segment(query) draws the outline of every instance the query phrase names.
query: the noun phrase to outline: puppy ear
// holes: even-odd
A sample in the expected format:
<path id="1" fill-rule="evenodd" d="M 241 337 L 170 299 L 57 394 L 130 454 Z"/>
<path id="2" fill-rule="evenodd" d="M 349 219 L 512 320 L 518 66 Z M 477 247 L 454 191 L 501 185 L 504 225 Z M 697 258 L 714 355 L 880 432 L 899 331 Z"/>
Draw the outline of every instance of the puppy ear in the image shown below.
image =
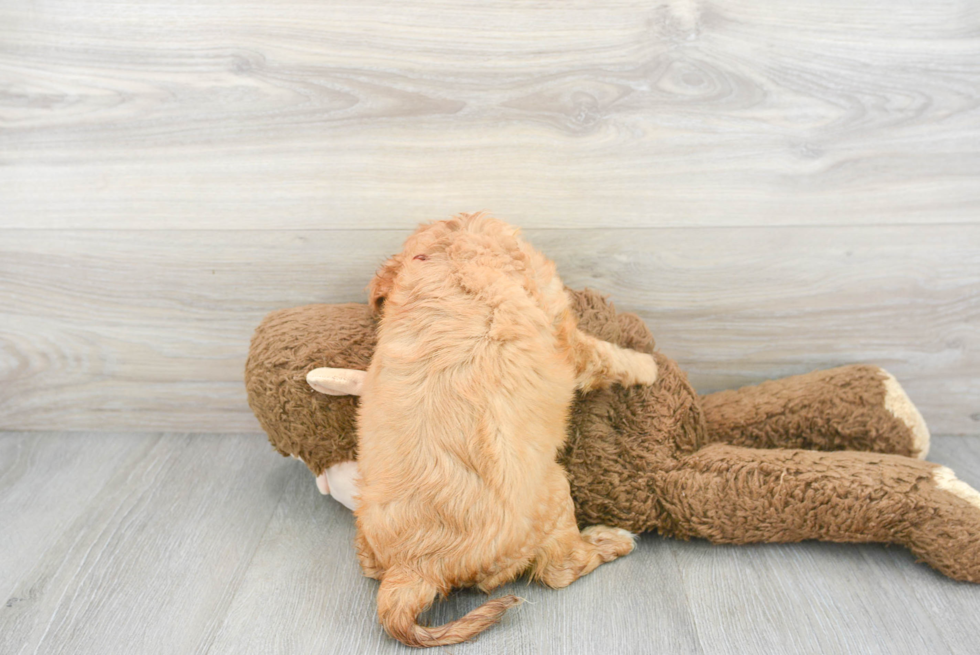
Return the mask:
<path id="1" fill-rule="evenodd" d="M 376 273 L 368 287 L 369 293 L 369 303 L 372 309 L 376 313 L 380 313 L 387 298 L 393 287 L 395 278 L 400 268 L 400 263 L 394 258 L 390 258 Z"/>

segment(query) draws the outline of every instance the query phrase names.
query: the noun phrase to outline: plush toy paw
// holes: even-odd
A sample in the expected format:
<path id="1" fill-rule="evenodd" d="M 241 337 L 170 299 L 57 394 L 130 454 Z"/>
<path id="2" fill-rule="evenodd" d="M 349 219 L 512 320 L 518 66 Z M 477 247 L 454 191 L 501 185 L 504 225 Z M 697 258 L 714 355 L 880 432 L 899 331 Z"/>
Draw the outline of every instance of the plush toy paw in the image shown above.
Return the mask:
<path id="1" fill-rule="evenodd" d="M 357 495 L 359 491 L 358 487 L 360 480 L 359 470 L 355 461 L 347 461 L 332 466 L 327 469 L 316 478 L 317 487 L 321 494 L 331 495 L 339 502 L 351 510 L 355 510 L 358 505 Z"/>
<path id="2" fill-rule="evenodd" d="M 932 506 L 929 518 L 911 527 L 908 546 L 914 554 L 942 573 L 954 579 L 980 583 L 980 492 L 958 479 L 950 468 L 939 466 L 932 471 L 932 484 L 922 488 L 920 502 L 924 507 Z"/>
<path id="3" fill-rule="evenodd" d="M 324 367 L 311 370 L 306 376 L 307 382 L 314 390 L 324 394 L 337 396 L 350 395 L 361 395 L 364 379 L 367 373 L 361 370 L 330 368 Z"/>
<path id="4" fill-rule="evenodd" d="M 914 456 L 920 459 L 925 459 L 928 453 L 930 444 L 930 433 L 922 416 L 897 380 L 890 373 L 880 368 L 880 373 L 884 376 L 885 396 L 884 403 L 887 410 L 896 418 L 903 422 L 911 432 L 912 443 L 911 448 Z"/>

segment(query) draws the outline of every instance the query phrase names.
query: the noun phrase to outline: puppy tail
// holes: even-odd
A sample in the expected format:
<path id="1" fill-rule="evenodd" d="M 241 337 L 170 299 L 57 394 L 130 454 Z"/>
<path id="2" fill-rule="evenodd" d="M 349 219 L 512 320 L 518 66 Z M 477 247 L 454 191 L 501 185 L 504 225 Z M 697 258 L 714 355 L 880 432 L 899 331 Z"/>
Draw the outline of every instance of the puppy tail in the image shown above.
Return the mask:
<path id="1" fill-rule="evenodd" d="M 378 597 L 378 613 L 381 622 L 388 634 L 411 647 L 427 647 L 456 644 L 470 639 L 497 622 L 508 609 L 523 602 L 518 597 L 511 595 L 490 600 L 459 619 L 438 627 L 427 627 L 417 624 L 417 616 L 431 605 L 437 594 L 437 589 L 415 574 L 404 569 L 393 567 L 386 572 L 380 586 Z"/>

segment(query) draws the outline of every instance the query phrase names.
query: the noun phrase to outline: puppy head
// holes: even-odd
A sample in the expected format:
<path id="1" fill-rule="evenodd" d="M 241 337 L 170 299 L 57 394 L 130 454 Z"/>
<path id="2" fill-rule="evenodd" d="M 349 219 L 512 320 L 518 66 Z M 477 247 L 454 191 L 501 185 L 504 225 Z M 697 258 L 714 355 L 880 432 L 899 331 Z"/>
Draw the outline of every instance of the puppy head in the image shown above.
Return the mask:
<path id="1" fill-rule="evenodd" d="M 424 282 L 440 282 L 448 273 L 447 264 L 450 268 L 461 260 L 481 256 L 488 258 L 496 257 L 512 261 L 525 261 L 518 236 L 519 230 L 489 216 L 484 211 L 472 214 L 460 214 L 450 219 L 421 225 L 406 241 L 401 252 L 389 258 L 376 273 L 369 286 L 369 304 L 376 313 L 381 313 L 386 300 L 399 288 L 410 288 Z"/>
<path id="2" fill-rule="evenodd" d="M 369 295 L 369 304 L 372 310 L 377 314 L 381 313 L 385 301 L 392 290 L 398 273 L 402 267 L 402 259 L 398 254 L 388 259 L 375 274 L 368 287 Z"/>
<path id="3" fill-rule="evenodd" d="M 375 313 L 381 313 L 385 302 L 395 289 L 396 283 L 403 273 L 418 273 L 420 264 L 428 261 L 434 257 L 443 254 L 451 239 L 451 235 L 463 229 L 476 215 L 461 214 L 451 219 L 420 225 L 406 241 L 401 252 L 389 258 L 376 273 L 369 286 L 369 304 Z"/>

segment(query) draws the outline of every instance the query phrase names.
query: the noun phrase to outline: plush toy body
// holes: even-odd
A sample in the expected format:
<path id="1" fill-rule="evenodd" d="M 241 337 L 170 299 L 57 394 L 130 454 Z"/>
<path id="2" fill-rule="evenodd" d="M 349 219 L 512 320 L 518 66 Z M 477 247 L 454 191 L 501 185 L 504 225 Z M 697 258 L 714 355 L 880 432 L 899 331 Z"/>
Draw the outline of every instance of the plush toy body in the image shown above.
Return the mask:
<path id="1" fill-rule="evenodd" d="M 874 366 L 847 366 L 699 397 L 675 362 L 654 350 L 654 339 L 637 315 L 620 314 L 595 291 L 571 292 L 580 329 L 606 341 L 655 355 L 660 375 L 650 387 L 616 387 L 578 395 L 572 410 L 567 443 L 560 460 L 567 470 L 580 524 L 608 524 L 635 532 L 654 531 L 682 538 L 700 537 L 719 543 L 786 542 L 806 540 L 898 543 L 949 577 L 980 583 L 980 495 L 946 468 L 924 461 L 930 438 L 921 416 L 893 377 Z M 328 469 L 350 486 L 356 457 L 356 395 L 327 395 L 315 392 L 305 381 L 308 372 L 319 367 L 345 370 L 328 372 L 324 390 L 336 394 L 358 394 L 359 372 L 367 369 L 374 346 L 375 321 L 367 305 L 310 305 L 271 313 L 256 330 L 245 373 L 250 405 L 278 452 L 303 459 L 323 488 Z M 357 489 L 334 485 L 332 492 L 351 503 Z"/>

